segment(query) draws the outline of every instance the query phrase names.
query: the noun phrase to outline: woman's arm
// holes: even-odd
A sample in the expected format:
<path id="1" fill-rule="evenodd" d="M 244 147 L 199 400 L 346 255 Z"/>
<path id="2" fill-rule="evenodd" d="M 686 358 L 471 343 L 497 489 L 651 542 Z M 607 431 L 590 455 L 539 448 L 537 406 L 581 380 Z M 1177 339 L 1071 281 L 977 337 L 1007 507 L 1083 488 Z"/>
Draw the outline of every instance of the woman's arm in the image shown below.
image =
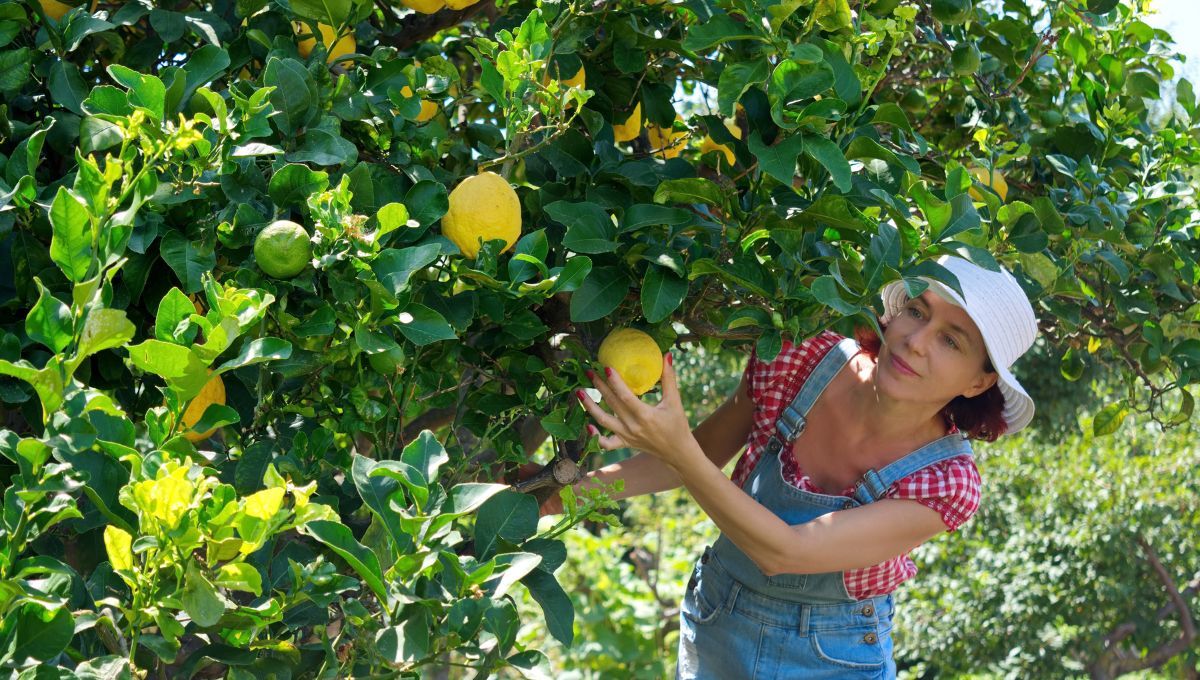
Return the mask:
<path id="1" fill-rule="evenodd" d="M 870 567 L 907 552 L 947 529 L 940 513 L 914 500 L 885 499 L 860 507 L 834 512 L 800 525 L 789 525 L 768 509 L 755 501 L 714 466 L 705 464 L 698 454 L 691 454 L 695 464 L 678 466 L 679 474 L 684 485 L 726 536 L 750 557 L 766 575 L 789 573 L 820 573 Z"/>
<path id="2" fill-rule="evenodd" d="M 720 406 L 691 432 L 709 462 L 719 471 L 741 450 L 750 434 L 753 425 L 754 405 L 750 396 L 748 377 L 743 375 L 741 383 Z M 576 490 L 611 483 L 619 479 L 625 481 L 624 490 L 614 497 L 621 499 L 678 488 L 683 483 L 676 471 L 657 457 L 640 452 L 630 458 L 593 471 L 575 485 Z"/>

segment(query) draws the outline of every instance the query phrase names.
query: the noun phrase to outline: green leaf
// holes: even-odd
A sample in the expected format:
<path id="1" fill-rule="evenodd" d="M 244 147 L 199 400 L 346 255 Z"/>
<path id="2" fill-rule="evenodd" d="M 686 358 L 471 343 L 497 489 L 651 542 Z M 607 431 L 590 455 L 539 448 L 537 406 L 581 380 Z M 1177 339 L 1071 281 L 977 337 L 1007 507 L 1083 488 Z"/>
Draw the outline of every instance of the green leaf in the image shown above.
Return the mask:
<path id="1" fill-rule="evenodd" d="M 1085 365 L 1079 353 L 1075 348 L 1069 348 L 1064 354 L 1060 362 L 1060 372 L 1064 379 L 1073 382 L 1080 379 L 1085 369 Z"/>
<path id="2" fill-rule="evenodd" d="M 159 301 L 155 319 L 155 335 L 157 339 L 178 344 L 189 344 L 194 337 L 196 331 L 183 335 L 179 334 L 182 325 L 196 310 L 192 301 L 180 290 L 176 287 L 172 287 Z"/>
<path id="3" fill-rule="evenodd" d="M 574 609 L 570 599 L 552 574 L 536 568 L 522 579 L 534 599 L 542 609 L 547 628 L 553 637 L 566 646 L 573 642 Z M 525 496 L 534 504 L 532 497 Z"/>
<path id="4" fill-rule="evenodd" d="M 960 233 L 977 229 L 981 226 L 980 218 L 969 195 L 964 193 L 956 196 L 950 201 L 951 213 L 949 220 L 942 229 L 931 229 L 931 237 L 934 242 L 943 242 Z"/>
<path id="5" fill-rule="evenodd" d="M 355 18 L 358 10 L 357 5 L 364 4 L 362 0 L 290 0 L 289 4 L 292 10 L 297 16 L 307 19 L 311 19 L 335 28 L 340 27 Z"/>
<path id="6" fill-rule="evenodd" d="M 590 271 L 580 287 L 572 293 L 570 303 L 570 319 L 574 322 L 594 321 L 605 317 L 618 307 L 628 294 L 630 282 L 625 273 L 617 267 L 596 267 Z"/>
<path id="7" fill-rule="evenodd" d="M 332 131 L 320 128 L 313 128 L 306 132 L 300 147 L 284 156 L 288 162 L 305 162 L 319 165 L 336 166 L 352 163 L 358 159 L 358 149 L 354 144 Z"/>
<path id="8" fill-rule="evenodd" d="M 547 292 L 547 296 L 560 292 L 571 292 L 577 290 L 590 273 L 592 266 L 590 257 L 580 255 L 568 259 L 563 267 L 555 274 L 552 269 L 551 275 L 555 277 L 555 282 Z"/>
<path id="9" fill-rule="evenodd" d="M 396 479 L 381 475 L 371 476 L 371 472 L 378 466 L 377 462 L 356 453 L 352 455 L 351 476 L 354 484 L 363 502 L 376 516 L 387 531 L 398 554 L 403 554 L 412 548 L 412 538 L 403 530 L 399 516 L 389 503 L 389 499 L 399 491 L 401 485 Z M 398 505 L 402 507 L 406 504 L 401 495 Z"/>
<path id="10" fill-rule="evenodd" d="M 651 204 L 633 204 L 626 209 L 622 219 L 620 229 L 622 233 L 635 230 L 641 227 L 651 225 L 660 225 L 677 226 L 690 223 L 695 215 L 683 209 Z"/>
<path id="11" fill-rule="evenodd" d="M 376 217 L 379 227 L 376 237 L 380 238 L 384 235 L 402 227 L 407 226 L 410 220 L 409 213 L 405 205 L 401 203 L 392 202 L 382 206 L 377 212 Z M 355 169 L 362 168 L 366 168 L 366 164 L 361 164 Z"/>
<path id="12" fill-rule="evenodd" d="M 30 338 L 49 348 L 56 353 L 62 352 L 73 340 L 73 322 L 70 308 L 51 294 L 42 284 L 40 279 L 33 279 L 39 291 L 39 299 L 30 310 L 25 321 L 26 332 Z"/>
<path id="13" fill-rule="evenodd" d="M 164 117 L 166 94 L 166 89 L 162 81 L 153 75 L 143 75 L 132 69 L 118 64 L 111 64 L 107 70 L 111 77 L 129 90 L 129 102 L 134 106 L 146 109 L 155 121 L 162 121 Z"/>
<path id="14" fill-rule="evenodd" d="M 262 595 L 262 582 L 260 572 L 251 565 L 244 562 L 223 564 L 218 570 L 214 580 L 215 585 L 233 590 L 249 592 L 257 596 Z"/>
<path id="15" fill-rule="evenodd" d="M 440 313 L 426 306 L 414 303 L 408 305 L 398 317 L 397 322 L 397 329 L 410 341 L 418 346 L 422 346 L 445 340 L 453 340 L 457 338 L 453 328 Z"/>
<path id="16" fill-rule="evenodd" d="M 237 356 L 221 364 L 215 369 L 215 373 L 220 374 L 247 366 L 269 361 L 284 360 L 290 358 L 292 351 L 292 346 L 290 342 L 280 338 L 270 337 L 254 339 L 244 343 Z"/>
<path id="17" fill-rule="evenodd" d="M 271 57 L 267 62 L 263 77 L 264 85 L 274 88 L 269 95 L 269 100 L 276 113 L 271 119 L 284 135 L 292 135 L 310 123 L 310 121 L 320 114 L 319 98 L 315 82 L 302 63 L 294 59 Z"/>
<path id="18" fill-rule="evenodd" d="M 401 457 L 401 461 L 421 472 L 430 485 L 437 480 L 440 468 L 451 459 L 442 445 L 430 430 L 423 430 L 416 439 L 409 443 L 403 450 Z"/>
<path id="19" fill-rule="evenodd" d="M 397 297 L 407 289 L 409 280 L 414 273 L 423 269 L 435 261 L 441 253 L 441 246 L 437 243 L 429 243 L 421 245 L 400 249 L 385 249 L 371 262 L 371 267 L 377 279 L 382 283 Z"/>
<path id="20" fill-rule="evenodd" d="M 650 323 L 657 323 L 666 318 L 679 307 L 687 293 L 688 287 L 688 281 L 664 268 L 651 265 L 646 271 L 641 290 L 641 303 L 646 320 Z"/>
<path id="21" fill-rule="evenodd" d="M 748 147 L 750 151 L 758 160 L 760 168 L 769 175 L 790 188 L 796 174 L 796 164 L 797 158 L 805 149 L 805 138 L 799 134 L 785 135 L 775 144 L 771 146 L 764 145 L 758 130 L 754 130 L 750 135 L 748 141 Z"/>
<path id="22" fill-rule="evenodd" d="M 837 188 L 843 192 L 848 192 L 852 186 L 851 171 L 849 164 L 840 148 L 827 138 L 819 136 L 805 136 L 804 141 L 804 150 L 805 154 L 816 160 L 829 171 Z"/>
<path id="23" fill-rule="evenodd" d="M 326 520 L 313 520 L 299 527 L 300 531 L 323 543 L 340 556 L 354 569 L 381 602 L 387 602 L 387 594 L 378 560 L 374 553 L 355 540 L 349 528 L 338 522 Z"/>
<path id="24" fill-rule="evenodd" d="M 811 98 L 828 90 L 833 87 L 835 80 L 832 68 L 823 61 L 806 63 L 791 59 L 782 61 L 772 73 L 767 92 L 773 98 L 772 107 L 790 107 L 795 102 Z M 816 55 L 821 55 L 820 50 L 815 48 Z"/>
<path id="25" fill-rule="evenodd" d="M 848 201 L 845 197 L 832 194 L 825 194 L 802 212 L 798 217 L 802 224 L 808 224 L 860 231 L 873 231 L 876 227 L 865 215 Z"/>
<path id="26" fill-rule="evenodd" d="M 818 278 L 811 286 L 811 291 L 816 299 L 821 303 L 844 315 L 852 315 L 859 312 L 860 308 L 842 299 L 836 280 L 831 276 L 827 275 Z"/>
<path id="27" fill-rule="evenodd" d="M 185 88 L 181 98 L 184 103 L 189 102 L 191 97 L 200 87 L 210 83 L 224 73 L 231 63 L 228 52 L 217 45 L 206 44 L 193 51 L 183 67 L 186 74 L 185 81 Z"/>
<path id="28" fill-rule="evenodd" d="M 690 28 L 681 44 L 684 49 L 693 52 L 704 51 L 717 45 L 739 40 L 748 40 L 767 41 L 764 37 L 760 36 L 753 24 L 747 21 L 737 21 L 723 13 L 712 17 L 709 21 L 700 22 Z"/>
<path id="29" fill-rule="evenodd" d="M 196 394 L 207 379 L 207 367 L 190 348 L 153 339 L 129 347 L 129 360 L 140 370 L 156 374 L 171 382 L 175 381 L 188 386 L 195 386 Z"/>
<path id="30" fill-rule="evenodd" d="M 136 331 L 135 326 L 129 320 L 125 311 L 106 308 L 93 308 L 89 313 L 81 334 L 76 358 L 76 362 L 103 350 L 120 347 L 132 340 Z"/>
<path id="31" fill-rule="evenodd" d="M 279 207 L 304 206 L 310 195 L 326 190 L 329 186 L 328 174 L 322 171 L 315 171 L 301 164 L 288 164 L 274 173 L 270 180 L 268 192 L 272 201 Z"/>
<path id="32" fill-rule="evenodd" d="M 80 73 L 79 69 L 75 64 L 61 60 L 55 61 L 50 70 L 48 83 L 50 92 L 54 101 L 65 108 L 79 115 L 83 115 L 82 103 L 88 97 L 88 88 Z"/>
<path id="33" fill-rule="evenodd" d="M 536 569 L 541 563 L 543 559 L 541 555 L 528 552 L 498 554 L 494 559 L 498 569 L 484 584 L 485 590 L 491 598 L 497 599 L 503 598 L 514 584 Z"/>
<path id="34" fill-rule="evenodd" d="M 198 433 L 203 433 L 240 422 L 240 417 L 237 411 L 231 407 L 220 404 L 208 404 L 200 419 L 188 430 Z"/>
<path id="35" fill-rule="evenodd" d="M 615 240 L 615 227 L 610 216 L 598 205 L 589 202 L 573 203 L 562 201 L 557 201 L 545 206 L 544 211 L 554 220 L 566 226 L 567 230 L 562 240 L 563 246 L 575 252 L 593 254 L 605 253 L 614 251 L 618 245 Z"/>
<path id="36" fill-rule="evenodd" d="M 1096 414 L 1093 420 L 1093 435 L 1097 437 L 1113 434 L 1117 431 L 1129 413 L 1128 406 L 1124 400 L 1120 400 L 1107 405 Z"/>
<path id="37" fill-rule="evenodd" d="M 713 182 L 703 178 L 684 178 L 662 181 L 656 189 L 654 199 L 655 203 L 703 203 L 715 206 L 723 206 L 725 201 L 725 193 Z"/>
<path id="38" fill-rule="evenodd" d="M 254 492 L 262 488 L 264 476 L 273 458 L 274 448 L 273 441 L 268 439 L 254 442 L 245 447 L 237 463 L 234 473 L 233 485 L 239 495 L 246 495 Z"/>
<path id="39" fill-rule="evenodd" d="M 188 560 L 186 570 L 184 582 L 180 598 L 184 610 L 199 627 L 204 628 L 216 625 L 223 615 L 226 607 L 226 601 L 204 575 L 195 560 Z"/>
<path id="40" fill-rule="evenodd" d="M 86 116 L 80 124 L 80 152 L 85 155 L 89 155 L 119 145 L 125 137 L 124 130 L 117 124 L 105 119 L 94 116 Z"/>
<path id="41" fill-rule="evenodd" d="M 766 81 L 770 74 L 770 65 L 767 59 L 759 58 L 752 61 L 734 63 L 726 66 L 718 80 L 718 110 L 721 115 L 727 117 L 733 116 L 736 109 L 736 103 L 746 91 L 756 84 Z"/>
<path id="42" fill-rule="evenodd" d="M 888 222 L 880 221 L 877 234 L 872 237 L 865 263 L 863 270 L 863 276 L 866 290 L 871 291 L 878 290 L 884 279 L 884 275 L 887 270 L 899 270 L 901 258 L 901 246 L 898 229 Z"/>
<path id="43" fill-rule="evenodd" d="M 413 185 L 405 195 L 404 204 L 409 209 L 412 219 L 416 220 L 421 226 L 429 226 L 445 215 L 448 210 L 448 193 L 445 186 L 432 180 L 422 180 Z"/>
<path id="44" fill-rule="evenodd" d="M 0 92 L 11 93 L 20 89 L 30 80 L 32 57 L 33 53 L 28 47 L 21 47 L 14 50 L 0 51 Z"/>
<path id="45" fill-rule="evenodd" d="M 476 554 L 481 558 L 486 558 L 499 550 L 501 540 L 517 544 L 536 534 L 538 519 L 538 502 L 530 495 L 507 490 L 494 496 L 484 503 L 478 511 L 474 533 Z"/>
<path id="46" fill-rule="evenodd" d="M 185 293 L 195 293 L 203 289 L 202 276 L 214 270 L 216 263 L 216 257 L 213 244 L 205 241 L 188 241 L 178 230 L 165 233 L 160 243 L 160 253 L 163 259 L 174 272 L 183 286 Z"/>
<path id="47" fill-rule="evenodd" d="M 52 231 L 50 256 L 68 278 L 74 282 L 80 282 L 86 279 L 93 260 L 93 235 L 91 225 L 91 216 L 84 201 L 71 190 L 60 186 L 49 212 Z"/>
<path id="48" fill-rule="evenodd" d="M 376 649 L 383 659 L 394 665 L 401 666 L 424 658 L 429 652 L 431 628 L 435 628 L 426 609 L 422 607 L 417 607 L 417 613 L 401 624 L 384 628 L 377 633 L 375 640 Z"/>
<path id="49" fill-rule="evenodd" d="M 851 27 L 852 17 L 850 8 L 847 0 L 817 0 L 812 16 L 816 22 L 825 32 L 836 32 Z"/>
<path id="50" fill-rule="evenodd" d="M 74 635 L 74 620 L 69 610 L 65 607 L 46 607 L 39 603 L 29 602 L 21 606 L 15 611 L 15 641 L 8 643 L 14 645 L 12 651 L 13 657 L 20 660 L 33 659 L 37 661 L 47 661 L 57 656 L 67 647 Z"/>

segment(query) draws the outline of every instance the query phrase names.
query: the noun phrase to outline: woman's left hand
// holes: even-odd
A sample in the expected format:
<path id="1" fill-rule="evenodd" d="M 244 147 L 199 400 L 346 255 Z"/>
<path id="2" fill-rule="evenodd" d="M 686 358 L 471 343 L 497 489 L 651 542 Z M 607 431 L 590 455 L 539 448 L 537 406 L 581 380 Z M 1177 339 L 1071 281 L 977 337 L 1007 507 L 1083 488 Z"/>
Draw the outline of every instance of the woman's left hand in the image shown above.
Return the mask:
<path id="1" fill-rule="evenodd" d="M 662 395 L 658 403 L 653 405 L 643 402 L 629 390 L 617 372 L 606 368 L 607 381 L 591 370 L 588 374 L 595 387 L 612 410 L 611 414 L 589 398 L 584 390 L 577 390 L 576 394 L 584 408 L 600 427 L 610 431 L 610 435 L 599 437 L 599 445 L 605 450 L 629 447 L 645 452 L 674 467 L 687 464 L 696 449 L 686 444 L 692 438 L 691 429 L 683 409 L 672 364 L 668 353 L 663 360 Z M 601 434 L 596 427 L 589 423 L 588 430 L 593 436 Z"/>

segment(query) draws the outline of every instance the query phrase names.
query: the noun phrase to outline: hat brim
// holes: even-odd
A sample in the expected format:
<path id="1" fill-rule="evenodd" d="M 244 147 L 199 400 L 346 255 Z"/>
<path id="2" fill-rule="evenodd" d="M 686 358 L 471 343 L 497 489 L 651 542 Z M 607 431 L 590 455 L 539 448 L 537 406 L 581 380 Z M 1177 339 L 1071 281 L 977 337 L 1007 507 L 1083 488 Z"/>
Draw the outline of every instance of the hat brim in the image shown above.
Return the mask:
<path id="1" fill-rule="evenodd" d="M 998 377 L 997 384 L 1004 399 L 1004 408 L 1002 413 L 1006 426 L 1006 435 L 1016 432 L 1027 426 L 1032 420 L 1035 410 L 1034 402 L 1007 366 L 1000 365 L 991 354 L 989 339 L 985 335 L 984 340 L 993 366 L 996 370 Z M 881 324 L 887 324 L 901 311 L 909 298 L 907 291 L 902 281 L 894 281 L 885 286 L 881 293 L 884 305 L 884 313 L 880 318 Z M 970 309 L 958 293 L 941 282 L 924 277 L 919 277 L 929 284 L 929 288 L 941 297 L 961 308 L 970 315 Z M 976 319 L 976 327 L 983 327 Z"/>

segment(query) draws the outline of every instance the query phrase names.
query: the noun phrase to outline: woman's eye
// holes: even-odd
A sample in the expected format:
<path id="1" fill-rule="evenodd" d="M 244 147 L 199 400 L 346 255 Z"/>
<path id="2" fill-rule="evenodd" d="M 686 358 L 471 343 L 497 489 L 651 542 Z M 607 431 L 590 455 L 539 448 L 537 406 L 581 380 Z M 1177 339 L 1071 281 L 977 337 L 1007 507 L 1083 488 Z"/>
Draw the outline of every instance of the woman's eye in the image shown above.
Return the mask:
<path id="1" fill-rule="evenodd" d="M 910 315 L 914 318 L 921 318 L 921 312 L 915 307 L 910 307 L 909 310 Z"/>
<path id="2" fill-rule="evenodd" d="M 958 346 L 955 340 L 951 336 L 946 336 L 946 341 L 949 346 L 953 349 L 958 349 Z"/>

